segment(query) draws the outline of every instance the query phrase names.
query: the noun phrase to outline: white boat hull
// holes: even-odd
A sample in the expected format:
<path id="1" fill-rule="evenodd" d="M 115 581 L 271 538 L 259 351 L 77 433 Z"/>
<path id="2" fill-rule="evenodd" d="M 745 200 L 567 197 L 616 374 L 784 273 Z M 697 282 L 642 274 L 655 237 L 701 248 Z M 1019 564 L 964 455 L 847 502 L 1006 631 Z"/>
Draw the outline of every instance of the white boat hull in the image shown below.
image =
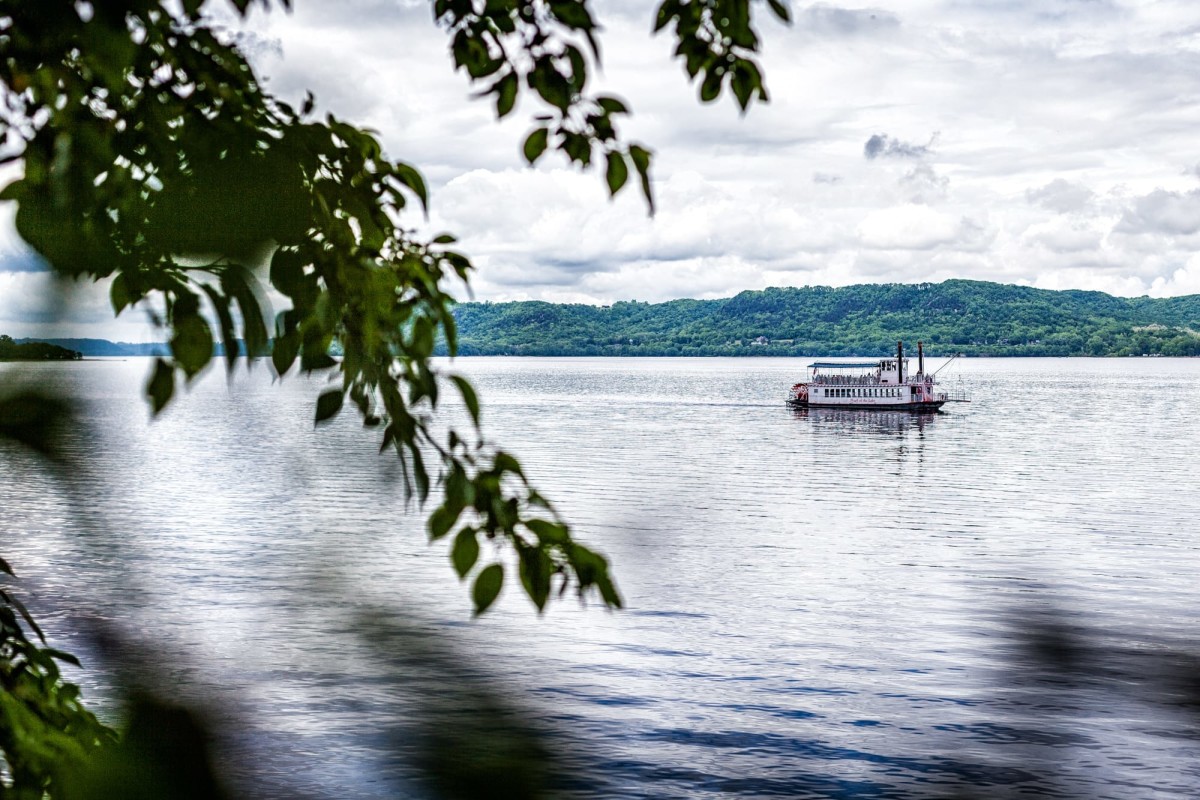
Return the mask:
<path id="1" fill-rule="evenodd" d="M 934 412 L 939 410 L 947 401 L 942 399 L 916 402 L 904 402 L 900 401 L 892 402 L 874 401 L 867 399 L 852 400 L 848 399 L 832 399 L 822 402 L 816 402 L 791 399 L 788 403 L 796 407 L 809 408 L 831 408 L 853 410 L 865 410 Z"/>

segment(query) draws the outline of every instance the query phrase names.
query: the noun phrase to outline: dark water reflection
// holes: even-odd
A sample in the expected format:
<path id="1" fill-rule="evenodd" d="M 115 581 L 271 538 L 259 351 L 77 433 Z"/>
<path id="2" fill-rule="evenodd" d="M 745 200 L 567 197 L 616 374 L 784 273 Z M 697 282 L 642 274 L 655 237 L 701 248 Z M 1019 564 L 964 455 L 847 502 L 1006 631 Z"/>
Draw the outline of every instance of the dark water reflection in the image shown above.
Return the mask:
<path id="1" fill-rule="evenodd" d="M 630 608 L 616 615 L 564 603 L 540 619 L 516 593 L 507 591 L 498 613 L 469 624 L 466 590 L 454 581 L 442 546 L 426 547 L 420 519 L 405 509 L 393 462 L 375 455 L 369 436 L 349 418 L 314 433 L 310 423 L 317 379 L 272 384 L 265 368 L 228 386 L 214 373 L 152 426 L 139 396 L 145 362 L 40 366 L 44 378 L 76 386 L 86 400 L 83 426 L 72 439 L 83 503 L 69 506 L 52 476 L 22 460 L 0 490 L 11 559 L 61 617 L 60 643 L 84 648 L 65 611 L 84 607 L 192 666 L 167 675 L 173 686 L 234 704 L 246 720 L 239 744 L 268 754 L 259 764 L 295 785 L 376 797 L 422 793 L 408 766 L 387 756 L 393 742 L 421 734 L 396 722 L 450 688 L 446 663 L 492 676 L 539 722 L 585 745 L 563 756 L 565 764 L 588 768 L 563 784 L 569 792 L 616 797 L 943 797 L 967 784 L 995 796 L 1191 797 L 1200 785 L 1186 658 L 1161 654 L 1194 651 L 1200 500 L 1195 488 L 1200 361 L 1171 359 L 967 361 L 960 369 L 976 401 L 932 415 L 787 409 L 782 401 L 803 360 L 466 359 L 456 365 L 477 379 L 490 434 L 521 456 L 535 480 L 586 538 L 611 555 Z M 382 608 L 458 655 L 433 662 L 413 656 L 421 648 L 352 635 L 362 612 Z"/>

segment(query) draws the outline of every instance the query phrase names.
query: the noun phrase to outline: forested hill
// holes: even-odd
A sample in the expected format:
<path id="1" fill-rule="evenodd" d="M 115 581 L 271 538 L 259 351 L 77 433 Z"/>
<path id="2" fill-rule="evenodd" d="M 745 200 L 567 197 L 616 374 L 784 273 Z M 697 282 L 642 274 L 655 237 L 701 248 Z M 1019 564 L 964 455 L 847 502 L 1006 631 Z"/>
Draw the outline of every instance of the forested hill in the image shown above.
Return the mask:
<path id="1" fill-rule="evenodd" d="M 1100 292 L 1045 290 L 977 281 L 949 280 L 939 284 L 873 284 L 844 287 L 772 288 L 718 300 L 679 300 L 662 303 L 620 302 L 610 306 L 562 305 L 542 302 L 466 303 L 456 307 L 460 355 L 879 355 L 893 351 L 898 339 L 910 344 L 922 339 L 934 356 L 960 352 L 969 355 L 1200 355 L 1200 295 L 1163 299 L 1114 297 Z"/>
<path id="2" fill-rule="evenodd" d="M 137 343 L 113 342 L 108 340 L 91 338 L 51 338 L 39 341 L 63 348 L 76 351 L 87 357 L 120 357 L 166 355 L 171 351 L 166 343 Z M 15 339 L 16 344 L 31 343 L 35 341 L 31 339 Z"/>
<path id="3" fill-rule="evenodd" d="M 82 354 L 78 351 L 64 348 L 51 343 L 29 340 L 15 340 L 7 335 L 0 335 L 0 361 L 19 360 L 78 360 L 82 358 Z"/>

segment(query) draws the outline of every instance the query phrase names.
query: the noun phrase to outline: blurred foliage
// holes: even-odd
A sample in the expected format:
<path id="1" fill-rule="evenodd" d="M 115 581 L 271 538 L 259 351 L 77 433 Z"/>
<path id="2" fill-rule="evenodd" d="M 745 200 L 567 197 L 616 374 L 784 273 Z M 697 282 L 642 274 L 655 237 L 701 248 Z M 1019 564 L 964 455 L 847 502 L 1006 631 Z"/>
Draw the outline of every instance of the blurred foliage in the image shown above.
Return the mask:
<path id="1" fill-rule="evenodd" d="M 0 398 L 0 443 L 7 439 L 25 446 L 51 461 L 61 460 L 58 438 L 63 426 L 70 423 L 70 406 L 64 398 L 52 396 L 37 388 L 8 389 Z M 5 376 L 10 381 L 14 380 L 11 373 Z"/>
<path id="2" fill-rule="evenodd" d="M 115 739 L 115 733 L 103 725 L 82 704 L 78 687 L 63 680 L 58 661 L 79 665 L 73 656 L 46 646 L 42 633 L 24 606 L 10 590 L 0 590 L 0 691 L 0 748 L 9 774 L 3 797 L 41 798 L 44 793 L 57 794 L 66 775 L 88 763 L 89 756 L 102 745 Z M 22 623 L 38 638 L 37 643 L 28 637 Z M 11 569 L 4 563 L 0 567 L 11 576 Z"/>
<path id="3" fill-rule="evenodd" d="M 116 797 L 125 800 L 224 800 L 231 796 L 222 785 L 210 753 L 210 732 L 194 711 L 185 707 L 140 694 L 131 700 L 126 714 L 127 720 L 119 742 L 115 741 L 71 772 L 67 778 L 60 796 L 69 800 L 109 800 Z"/>
<path id="4" fill-rule="evenodd" d="M 0 797 L 39 800 L 47 793 L 60 797 L 64 781 L 86 764 L 99 747 L 115 741 L 116 733 L 105 726 L 82 704 L 79 687 L 63 679 L 59 662 L 79 666 L 77 658 L 47 645 L 43 632 L 18 595 L 14 571 L 7 561 L 0 557 L 0 753 L 7 771 L 0 781 Z M 17 389 L 0 396 L 0 448 L 14 444 L 30 449 L 60 467 L 65 463 L 58 436 L 72 419 L 69 406 L 63 398 L 49 396 L 35 389 Z M 8 374 L 8 383 L 16 383 L 12 374 Z M 12 533 L 6 521 L 4 533 Z"/>
<path id="5" fill-rule="evenodd" d="M 933 354 L 961 353 L 979 356 L 1119 356 L 1149 354 L 1172 356 L 1200 356 L 1200 297 L 1118 298 L 1098 292 L 1056 291 L 967 280 L 949 280 L 939 284 L 877 284 L 840 287 L 772 288 L 718 300 L 676 300 L 663 303 L 621 302 L 608 306 L 560 305 L 534 301 L 503 303 L 466 303 L 456 307 L 458 353 L 465 355 L 621 356 L 876 355 L 891 352 L 897 340 L 925 342 Z"/>
<path id="6" fill-rule="evenodd" d="M 81 703 L 79 686 L 64 681 L 58 662 L 80 665 L 74 656 L 46 646 L 46 638 L 10 585 L 0 591 L 0 747 L 7 770 L 7 780 L 0 784 L 0 796 L 38 800 L 46 793 L 58 797 L 64 780 L 89 762 L 89 758 L 102 746 L 115 740 L 115 732 L 103 725 Z M 8 563 L 0 559 L 0 570 L 10 578 L 15 576 Z"/>

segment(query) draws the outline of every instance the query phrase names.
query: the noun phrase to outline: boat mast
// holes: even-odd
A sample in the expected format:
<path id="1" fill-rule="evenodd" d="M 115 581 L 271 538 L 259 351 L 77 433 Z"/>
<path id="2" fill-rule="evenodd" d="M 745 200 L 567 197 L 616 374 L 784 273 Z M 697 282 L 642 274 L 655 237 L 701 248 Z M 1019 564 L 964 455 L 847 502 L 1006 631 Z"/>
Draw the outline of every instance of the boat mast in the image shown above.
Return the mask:
<path id="1" fill-rule="evenodd" d="M 903 368 L 903 346 L 902 341 L 897 341 L 897 383 L 901 385 L 904 381 Z"/>

